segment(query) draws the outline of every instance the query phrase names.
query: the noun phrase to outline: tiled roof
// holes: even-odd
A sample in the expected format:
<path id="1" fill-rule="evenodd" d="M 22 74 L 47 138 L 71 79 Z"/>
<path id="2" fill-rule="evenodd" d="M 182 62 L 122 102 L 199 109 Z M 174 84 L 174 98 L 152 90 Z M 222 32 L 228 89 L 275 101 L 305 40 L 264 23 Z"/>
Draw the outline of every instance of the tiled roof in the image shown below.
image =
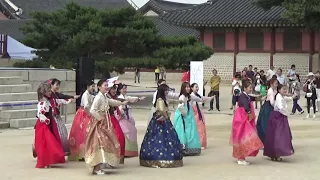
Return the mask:
<path id="1" fill-rule="evenodd" d="M 24 24 L 28 22 L 30 20 L 0 20 L 0 34 L 4 34 L 8 35 L 13 38 L 19 41 L 23 39 L 24 37 L 23 33 L 21 32 L 20 28 L 22 28 Z"/>
<path id="2" fill-rule="evenodd" d="M 254 4 L 255 0 L 210 0 L 206 3 L 201 4 L 195 6 L 168 12 L 161 15 L 161 19 L 166 22 L 177 25 L 181 26 L 198 27 L 278 27 L 299 26 L 303 26 L 300 24 L 291 24 L 287 22 L 281 18 L 281 14 L 283 11 L 282 7 L 272 7 L 270 10 L 266 11 L 258 7 Z"/>
<path id="3" fill-rule="evenodd" d="M 27 19 L 30 18 L 30 13 L 36 11 L 43 11 L 47 12 L 54 11 L 64 8 L 67 3 L 74 2 L 80 5 L 85 6 L 91 7 L 99 9 L 108 8 L 114 9 L 123 7 L 127 6 L 131 6 L 130 5 L 127 0 L 10 0 L 13 4 L 22 9 L 23 13 L 19 17 L 23 19 Z M 6 6 L 11 9 L 11 13 L 15 13 L 14 12 L 13 8 L 12 10 L 9 5 Z"/>
<path id="4" fill-rule="evenodd" d="M 194 6 L 194 4 L 190 4 L 174 2 L 162 0 L 150 0 L 143 6 L 139 9 L 140 12 L 144 14 L 148 12 L 150 10 L 152 10 L 159 14 L 161 14 L 168 11 L 173 10 L 184 8 L 192 6 Z"/>
<path id="5" fill-rule="evenodd" d="M 198 31 L 194 29 L 182 27 L 177 26 L 173 25 L 171 25 L 159 19 L 159 17 L 146 17 L 153 21 L 156 25 L 158 30 L 159 30 L 159 34 L 165 36 L 186 36 L 186 35 L 198 37 L 200 36 L 199 31 Z"/>

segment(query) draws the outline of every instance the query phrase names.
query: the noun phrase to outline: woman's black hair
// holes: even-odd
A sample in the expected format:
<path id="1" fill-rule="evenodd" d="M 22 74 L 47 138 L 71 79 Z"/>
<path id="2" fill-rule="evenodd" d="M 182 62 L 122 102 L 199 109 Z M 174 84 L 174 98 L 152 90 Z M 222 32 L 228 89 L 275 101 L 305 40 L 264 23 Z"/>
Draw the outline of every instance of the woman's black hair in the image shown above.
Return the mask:
<path id="1" fill-rule="evenodd" d="M 277 88 L 277 92 L 274 98 L 276 101 L 276 96 L 278 95 L 280 90 L 285 86 L 281 84 L 278 84 Z"/>
<path id="2" fill-rule="evenodd" d="M 118 85 L 116 94 L 119 96 L 121 93 L 121 89 L 125 88 L 128 86 L 122 83 L 119 83 Z"/>
<path id="3" fill-rule="evenodd" d="M 299 74 L 295 74 L 297 78 L 298 82 L 302 82 L 300 80 L 300 75 Z"/>
<path id="4" fill-rule="evenodd" d="M 56 85 L 54 84 L 60 85 L 61 83 L 61 81 L 55 78 L 53 78 L 50 80 L 51 84 L 52 85 Z"/>
<path id="5" fill-rule="evenodd" d="M 273 79 L 277 79 L 277 75 L 273 75 L 272 78 Z"/>
<path id="6" fill-rule="evenodd" d="M 87 87 L 91 86 L 91 85 L 95 84 L 94 81 L 90 80 L 87 80 L 89 81 L 85 81 L 87 82 L 85 83 Z"/>
<path id="7" fill-rule="evenodd" d="M 99 80 L 97 84 L 98 90 L 99 91 L 100 91 L 99 86 L 100 88 L 105 81 L 106 83 L 106 80 L 104 79 L 100 79 L 102 80 Z"/>
<path id="8" fill-rule="evenodd" d="M 197 85 L 199 85 L 197 83 L 193 83 L 189 86 L 192 88 Z M 194 93 L 197 97 L 202 98 L 197 92 L 195 93 Z"/>
<path id="9" fill-rule="evenodd" d="M 251 80 L 244 80 L 242 83 L 242 90 L 244 91 L 245 88 L 247 88 L 253 84 L 249 81 Z"/>
<path id="10" fill-rule="evenodd" d="M 162 83 L 166 81 L 167 80 L 161 79 L 160 78 L 157 82 L 157 84 L 158 88 L 161 84 Z"/>
<path id="11" fill-rule="evenodd" d="M 190 84 L 187 82 L 183 82 L 181 85 L 180 93 L 180 97 L 181 95 L 185 95 L 189 100 L 190 98 L 190 93 L 187 93 L 186 91 L 186 87 L 189 86 L 190 88 Z"/>
<path id="12" fill-rule="evenodd" d="M 235 73 L 235 78 L 237 78 L 241 79 L 241 74 L 237 73 L 236 75 Z"/>
<path id="13" fill-rule="evenodd" d="M 157 89 L 156 102 L 155 100 L 154 107 L 156 107 L 156 103 L 159 97 L 160 98 L 164 101 L 164 102 L 167 108 L 168 106 L 168 104 L 167 104 L 165 92 L 169 90 L 169 86 L 165 84 L 161 84 Z"/>
<path id="14" fill-rule="evenodd" d="M 190 93 L 187 93 L 186 91 L 186 87 L 191 85 L 187 82 L 183 82 L 181 85 L 180 94 L 179 96 L 183 95 L 188 98 L 187 102 L 189 103 L 191 99 L 190 98 Z M 190 110 L 190 106 L 186 106 L 188 107 L 188 112 Z"/>

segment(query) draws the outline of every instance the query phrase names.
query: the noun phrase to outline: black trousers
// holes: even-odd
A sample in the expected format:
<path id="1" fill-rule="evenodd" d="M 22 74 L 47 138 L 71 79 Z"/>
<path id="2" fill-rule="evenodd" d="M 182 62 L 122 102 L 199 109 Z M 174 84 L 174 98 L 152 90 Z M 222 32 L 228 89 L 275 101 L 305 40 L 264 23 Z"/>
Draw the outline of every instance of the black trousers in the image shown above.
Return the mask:
<path id="1" fill-rule="evenodd" d="M 307 111 L 309 115 L 310 113 L 311 103 L 312 103 L 314 115 L 316 112 L 316 99 L 312 98 L 307 98 Z"/>
<path id="2" fill-rule="evenodd" d="M 209 91 L 211 92 L 207 95 L 210 96 L 208 97 L 215 96 L 216 104 L 216 109 L 219 110 L 220 110 L 219 103 L 219 91 Z M 210 103 L 210 109 L 213 109 L 213 100 L 211 100 Z"/>

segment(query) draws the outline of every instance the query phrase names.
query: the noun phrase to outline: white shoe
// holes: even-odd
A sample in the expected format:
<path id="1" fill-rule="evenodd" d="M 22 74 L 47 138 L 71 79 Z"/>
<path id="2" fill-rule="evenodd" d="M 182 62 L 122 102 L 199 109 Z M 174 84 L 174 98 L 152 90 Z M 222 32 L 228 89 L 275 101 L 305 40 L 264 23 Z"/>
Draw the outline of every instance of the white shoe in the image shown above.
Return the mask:
<path id="1" fill-rule="evenodd" d="M 249 165 L 250 163 L 245 160 L 239 160 L 236 162 L 240 165 Z"/>
<path id="2" fill-rule="evenodd" d="M 313 118 L 316 118 L 316 115 L 314 113 Z"/>
<path id="3" fill-rule="evenodd" d="M 96 171 L 94 171 L 94 174 L 97 175 L 105 175 L 106 173 L 104 171 L 100 170 Z"/>
<path id="4" fill-rule="evenodd" d="M 310 116 L 310 114 L 307 114 L 306 118 L 309 118 Z"/>

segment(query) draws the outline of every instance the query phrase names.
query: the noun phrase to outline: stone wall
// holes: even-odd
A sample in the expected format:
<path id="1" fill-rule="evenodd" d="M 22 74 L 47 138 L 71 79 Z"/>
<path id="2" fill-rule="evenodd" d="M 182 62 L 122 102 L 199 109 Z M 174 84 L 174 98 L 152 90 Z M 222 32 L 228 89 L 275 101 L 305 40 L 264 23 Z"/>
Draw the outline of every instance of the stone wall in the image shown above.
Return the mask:
<path id="1" fill-rule="evenodd" d="M 41 69 L 13 68 L 0 68 L 0 77 L 7 77 L 18 76 L 22 77 L 24 85 L 25 84 L 30 84 L 32 88 L 31 89 L 32 92 L 36 92 L 37 89 L 40 83 L 44 81 L 48 80 L 52 78 L 56 78 L 60 80 L 61 81 L 61 85 L 60 92 L 70 95 L 75 95 L 76 85 L 76 75 L 75 71 L 69 70 L 65 70 Z M 68 114 L 74 114 L 75 112 L 76 107 L 75 103 L 71 103 L 73 104 L 69 104 L 67 110 Z"/>

